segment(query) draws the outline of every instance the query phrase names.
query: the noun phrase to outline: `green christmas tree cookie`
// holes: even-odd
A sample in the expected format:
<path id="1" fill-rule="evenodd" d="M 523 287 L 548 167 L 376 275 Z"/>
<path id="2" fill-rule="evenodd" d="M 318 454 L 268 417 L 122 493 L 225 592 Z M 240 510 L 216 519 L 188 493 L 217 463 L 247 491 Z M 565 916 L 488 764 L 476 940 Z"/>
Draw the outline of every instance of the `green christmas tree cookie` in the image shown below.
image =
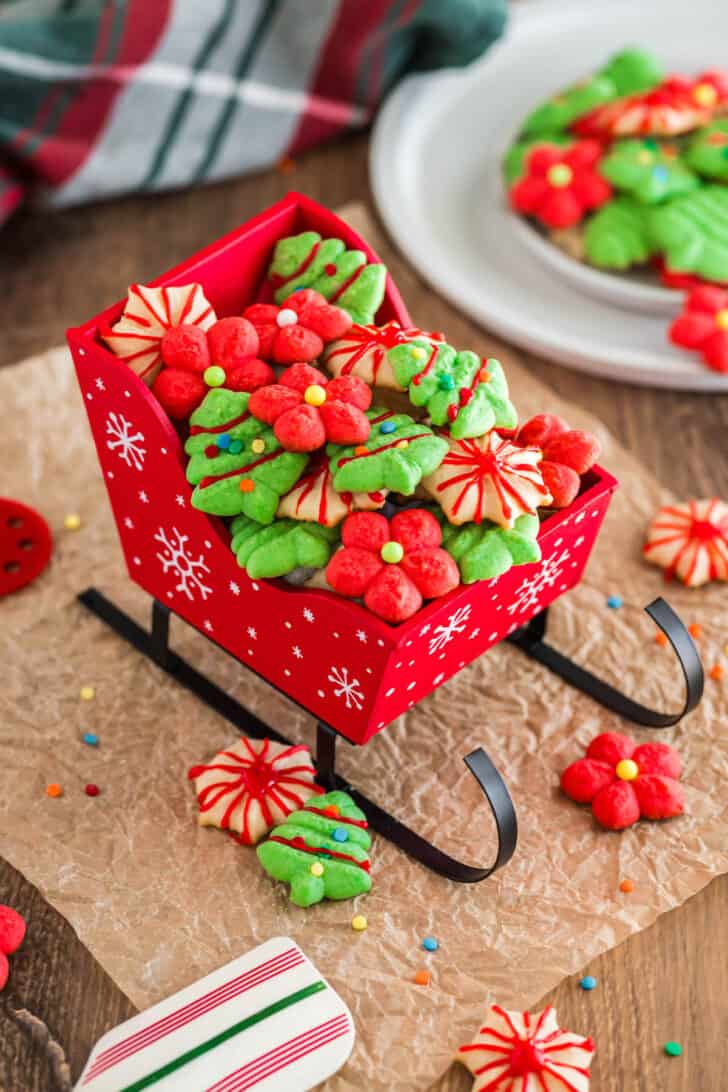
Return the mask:
<path id="1" fill-rule="evenodd" d="M 603 206 L 587 223 L 584 234 L 584 248 L 586 257 L 591 264 L 606 269 L 626 270 L 633 265 L 642 264 L 648 261 L 654 251 L 648 231 L 647 208 L 628 196 L 615 198 Z"/>
<path id="2" fill-rule="evenodd" d="M 495 359 L 485 360 L 471 351 L 458 352 L 447 343 L 432 344 L 420 339 L 392 348 L 387 355 L 397 382 L 408 390 L 409 398 L 413 405 L 426 408 L 433 423 L 438 426 L 448 426 L 452 436 L 457 439 L 481 436 L 494 427 L 515 428 L 518 416 L 508 397 L 508 386 L 501 364 Z"/>
<path id="3" fill-rule="evenodd" d="M 386 489 L 408 495 L 412 494 L 421 480 L 438 468 L 448 450 L 448 443 L 425 425 L 417 423 L 406 414 L 398 414 L 377 406 L 366 412 L 372 426 L 367 443 L 353 447 L 342 447 L 332 444 L 327 445 L 334 488 L 339 492 L 371 493 Z"/>
<path id="4" fill-rule="evenodd" d="M 190 435 L 185 445 L 185 451 L 190 457 L 186 471 L 187 480 L 195 487 L 191 499 L 192 506 L 210 514 L 232 516 L 243 513 L 259 523 L 270 524 L 274 518 L 280 497 L 294 485 L 306 466 L 307 455 L 282 450 L 271 428 L 251 417 L 247 410 L 249 394 L 216 388 L 209 391 L 202 403 L 190 418 Z"/>
<path id="5" fill-rule="evenodd" d="M 369 892 L 372 882 L 370 877 L 368 852 L 371 842 L 365 815 L 345 792 L 336 791 L 312 797 L 302 809 L 292 812 L 285 823 L 273 829 L 268 840 L 258 846 L 256 852 L 265 871 L 276 880 L 290 884 L 290 900 L 297 906 L 308 907 L 324 899 L 341 900 Z"/>
<path id="6" fill-rule="evenodd" d="M 573 138 L 564 134 L 557 133 L 532 139 L 520 140 L 510 146 L 503 160 L 503 170 L 505 181 L 509 187 L 519 180 L 526 172 L 526 167 L 529 154 L 536 148 L 545 147 L 557 147 L 561 149 L 567 148 L 574 143 Z"/>
<path id="7" fill-rule="evenodd" d="M 723 182 L 728 182 L 728 119 L 720 119 L 698 131 L 691 141 L 685 154 L 685 160 L 692 169 L 705 177 Z"/>
<path id="8" fill-rule="evenodd" d="M 655 58 L 645 50 L 629 49 L 617 54 L 598 72 L 564 90 L 540 106 L 528 116 L 522 128 L 524 136 L 546 136 L 566 129 L 578 118 L 605 103 L 626 95 L 648 90 L 661 82 L 663 73 Z"/>
<path id="9" fill-rule="evenodd" d="M 678 152 L 674 144 L 661 144 L 653 139 L 631 139 L 615 142 L 608 155 L 599 163 L 599 171 L 615 188 L 636 198 L 644 204 L 656 204 L 673 197 L 688 193 L 700 186 L 699 178 L 678 156 Z"/>
<path id="10" fill-rule="evenodd" d="M 342 241 L 334 238 L 324 240 L 317 232 L 309 231 L 295 236 L 284 238 L 277 243 L 268 272 L 275 294 L 275 300 L 279 304 L 298 288 L 311 288 L 321 293 L 325 298 L 348 312 L 355 323 L 364 325 L 372 323 L 384 297 L 387 268 L 383 264 L 370 263 L 362 251 L 348 250 Z"/>
<path id="11" fill-rule="evenodd" d="M 728 281 L 728 189 L 715 185 L 709 185 L 650 210 L 648 214 L 648 231 L 654 243 L 664 254 L 666 265 L 672 271 L 694 273 L 708 280 Z"/>
<path id="12" fill-rule="evenodd" d="M 264 526 L 245 515 L 240 515 L 233 522 L 231 528 L 232 537 L 231 548 L 236 555 L 238 564 L 245 569 L 251 578 L 270 578 L 283 576 L 298 568 L 322 568 L 327 564 L 338 538 L 338 528 L 288 519 L 277 520 L 268 526 Z"/>
<path id="13" fill-rule="evenodd" d="M 524 515 L 517 518 L 513 529 L 509 530 L 487 521 L 480 524 L 470 523 L 458 526 L 450 525 L 442 514 L 443 548 L 454 558 L 460 570 L 463 583 L 468 584 L 481 580 L 494 579 L 516 566 L 541 561 L 541 551 L 537 539 L 540 523 L 538 516 Z"/>

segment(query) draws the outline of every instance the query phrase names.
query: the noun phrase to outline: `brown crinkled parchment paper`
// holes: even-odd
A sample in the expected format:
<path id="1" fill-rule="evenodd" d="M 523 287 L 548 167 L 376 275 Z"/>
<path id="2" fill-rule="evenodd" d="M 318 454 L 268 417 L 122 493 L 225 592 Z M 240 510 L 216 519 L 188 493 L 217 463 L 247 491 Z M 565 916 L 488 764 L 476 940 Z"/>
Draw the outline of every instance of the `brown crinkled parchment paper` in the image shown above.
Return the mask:
<path id="1" fill-rule="evenodd" d="M 39 508 L 57 534 L 52 566 L 37 583 L 0 604 L 3 675 L 0 738 L 0 849 L 54 904 L 134 1003 L 144 1008 L 273 935 L 293 936 L 352 1008 L 358 1040 L 349 1064 L 325 1085 L 326 1092 L 450 1092 L 471 1087 L 468 1074 L 449 1063 L 454 1049 L 474 1032 L 488 1001 L 526 1009 L 569 974 L 687 898 L 728 867 L 728 747 L 726 686 L 709 681 L 701 707 L 674 730 L 656 733 L 629 727 L 508 646 L 497 646 L 360 749 L 341 743 L 341 767 L 361 789 L 463 860 L 486 864 L 494 854 L 494 827 L 460 758 L 482 744 L 504 775 L 518 808 L 521 842 L 508 868 L 479 886 L 458 885 L 432 875 L 376 836 L 371 855 L 374 889 L 365 899 L 298 910 L 262 871 L 254 853 L 214 830 L 199 828 L 186 770 L 230 741 L 232 729 L 75 603 L 75 594 L 92 582 L 147 625 L 149 602 L 127 578 L 69 356 L 60 348 L 0 373 L 0 399 L 7 408 L 0 448 L 4 492 Z M 600 435 L 604 463 L 621 481 L 582 586 L 560 599 L 551 612 L 550 637 L 559 647 L 644 702 L 669 710 L 683 702 L 679 668 L 669 651 L 653 644 L 654 627 L 640 607 L 666 590 L 660 573 L 639 558 L 645 523 L 669 494 L 586 413 L 565 403 L 519 366 L 510 351 L 484 336 L 435 296 L 414 321 L 503 360 L 522 418 L 549 409 Z M 688 814 L 667 824 L 643 823 L 618 836 L 597 830 L 589 813 L 559 795 L 558 775 L 597 731 L 620 730 L 676 744 L 683 757 Z M 174 646 L 292 740 L 313 743 L 311 723 L 279 695 L 179 621 L 172 625 Z M 691 591 L 671 585 L 668 598 L 686 621 L 701 622 L 715 657 L 725 631 L 726 588 Z M 62 531 L 63 515 L 78 510 L 84 526 L 75 534 Z M 434 972 L 430 988 L 412 985 L 414 971 L 426 965 Z M 369 931 L 354 935 L 349 924 L 355 911 L 367 913 Z M 440 951 L 425 958 L 420 940 L 429 933 L 439 938 Z M 610 591 L 622 595 L 626 606 L 615 612 L 604 605 Z M 80 742 L 84 729 L 99 734 L 98 750 Z M 82 684 L 95 686 L 95 702 L 78 701 Z M 93 800 L 82 793 L 86 782 L 97 782 L 103 793 Z M 624 875 L 636 881 L 629 898 L 617 892 Z M 62 799 L 44 795 L 51 780 L 64 785 Z"/>

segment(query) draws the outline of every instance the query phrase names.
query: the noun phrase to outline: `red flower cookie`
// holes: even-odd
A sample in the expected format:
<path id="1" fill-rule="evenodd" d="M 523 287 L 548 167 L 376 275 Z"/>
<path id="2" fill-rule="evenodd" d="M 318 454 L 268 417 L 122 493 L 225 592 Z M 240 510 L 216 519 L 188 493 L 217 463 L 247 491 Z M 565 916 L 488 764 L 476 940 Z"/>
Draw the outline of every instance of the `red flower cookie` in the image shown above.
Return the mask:
<path id="1" fill-rule="evenodd" d="M 728 291 L 721 288 L 705 284 L 695 288 L 688 295 L 683 312 L 674 320 L 669 329 L 670 340 L 678 346 L 700 352 L 705 363 L 712 369 L 719 372 L 728 372 Z"/>
<path id="2" fill-rule="evenodd" d="M 629 736 L 608 732 L 597 736 L 589 745 L 585 757 L 571 764 L 561 775 L 561 789 L 576 803 L 591 804 L 594 817 L 600 825 L 611 830 L 622 830 L 643 818 L 654 820 L 670 818 L 683 813 L 685 805 L 683 789 L 678 782 L 681 772 L 680 756 L 672 747 L 661 742 L 638 745 Z"/>
<path id="3" fill-rule="evenodd" d="M 509 191 L 510 202 L 516 211 L 534 217 L 548 228 L 562 229 L 579 223 L 588 212 L 603 205 L 613 194 L 608 182 L 597 173 L 596 166 L 602 154 L 601 145 L 595 141 L 580 141 L 566 150 L 553 146 L 541 145 L 531 150 L 526 163 L 526 173 Z"/>
<path id="4" fill-rule="evenodd" d="M 549 414 L 539 414 L 523 424 L 517 433 L 516 441 L 519 445 L 539 447 L 544 456 L 539 466 L 545 484 L 552 496 L 551 506 L 555 508 L 566 508 L 578 495 L 581 478 L 597 461 L 601 450 L 599 442 L 594 435 L 584 431 L 570 429 L 567 423 L 560 416 Z"/>
<path id="5" fill-rule="evenodd" d="M 363 380 L 353 376 L 343 377 L 329 381 L 316 369 L 304 363 L 297 363 L 288 369 L 277 383 L 260 388 L 251 395 L 248 410 L 255 418 L 274 427 L 274 432 L 284 451 L 311 452 L 328 442 L 339 444 L 358 444 L 367 441 L 371 427 L 364 411 L 370 407 L 372 396 L 371 390 Z"/>
<path id="6" fill-rule="evenodd" d="M 423 509 L 411 509 L 397 514 L 389 522 L 383 515 L 367 512 L 355 513 L 347 517 L 342 527 L 343 548 L 332 557 L 325 571 L 328 584 L 340 595 L 363 599 L 367 608 L 390 624 L 405 621 L 419 610 L 424 600 L 444 596 L 460 583 L 459 569 L 451 556 L 440 547 L 442 536 L 440 525 L 431 513 Z"/>
<path id="7" fill-rule="evenodd" d="M 663 257 L 657 256 L 654 261 L 661 283 L 670 288 L 687 292 L 702 285 L 726 287 L 728 282 L 712 282 L 695 274 L 675 271 L 668 268 Z"/>
<path id="8" fill-rule="evenodd" d="M 310 362 L 321 354 L 326 344 L 344 335 L 352 325 L 352 319 L 346 311 L 327 302 L 324 296 L 311 289 L 302 289 L 291 294 L 280 307 L 272 304 L 255 304 L 245 309 L 244 316 L 255 326 L 260 342 L 260 353 L 264 359 L 283 365 L 288 365 L 298 362 Z"/>

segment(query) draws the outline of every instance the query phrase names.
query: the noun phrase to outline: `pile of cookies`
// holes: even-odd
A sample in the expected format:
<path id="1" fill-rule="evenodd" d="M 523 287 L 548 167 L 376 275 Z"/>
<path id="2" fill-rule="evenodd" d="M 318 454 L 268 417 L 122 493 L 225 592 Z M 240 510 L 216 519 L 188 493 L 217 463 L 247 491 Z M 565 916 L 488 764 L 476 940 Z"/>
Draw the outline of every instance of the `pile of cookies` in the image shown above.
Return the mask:
<path id="1" fill-rule="evenodd" d="M 178 427 L 184 441 L 192 507 L 230 520 L 231 548 L 251 579 L 281 578 L 322 587 L 359 601 L 391 625 L 407 620 L 427 601 L 447 594 L 460 584 L 496 578 L 514 566 L 540 561 L 538 534 L 541 515 L 572 503 L 600 451 L 597 440 L 553 415 L 539 415 L 520 427 L 501 363 L 450 345 L 442 334 L 375 320 L 385 293 L 386 269 L 343 243 L 309 231 L 278 241 L 258 300 L 219 320 L 199 284 L 159 288 L 132 286 L 120 320 L 99 332 L 105 344 L 141 376 Z"/>
<path id="2" fill-rule="evenodd" d="M 647 269 L 666 286 L 698 294 L 689 301 L 687 323 L 684 318 L 673 325 L 669 334 L 676 344 L 701 352 L 706 363 L 715 370 L 728 371 L 728 296 L 714 292 L 728 281 L 728 71 L 708 70 L 694 78 L 665 74 L 658 60 L 644 49 L 628 49 L 610 58 L 603 68 L 537 107 L 525 120 L 503 163 L 510 205 L 547 232 L 554 243 L 579 260 L 612 272 Z M 711 345 L 703 323 L 696 333 L 695 314 L 707 313 L 718 336 Z"/>

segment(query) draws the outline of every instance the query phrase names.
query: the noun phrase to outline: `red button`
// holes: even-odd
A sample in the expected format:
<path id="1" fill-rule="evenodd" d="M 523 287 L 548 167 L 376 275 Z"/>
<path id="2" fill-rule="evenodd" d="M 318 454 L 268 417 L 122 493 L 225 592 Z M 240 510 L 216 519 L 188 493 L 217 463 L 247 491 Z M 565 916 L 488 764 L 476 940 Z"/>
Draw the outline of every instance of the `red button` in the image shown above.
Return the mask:
<path id="1" fill-rule="evenodd" d="M 12 499 L 0 497 L 0 597 L 18 590 L 31 582 L 44 570 L 50 559 L 52 548 L 52 537 L 46 521 L 34 510 Z"/>

